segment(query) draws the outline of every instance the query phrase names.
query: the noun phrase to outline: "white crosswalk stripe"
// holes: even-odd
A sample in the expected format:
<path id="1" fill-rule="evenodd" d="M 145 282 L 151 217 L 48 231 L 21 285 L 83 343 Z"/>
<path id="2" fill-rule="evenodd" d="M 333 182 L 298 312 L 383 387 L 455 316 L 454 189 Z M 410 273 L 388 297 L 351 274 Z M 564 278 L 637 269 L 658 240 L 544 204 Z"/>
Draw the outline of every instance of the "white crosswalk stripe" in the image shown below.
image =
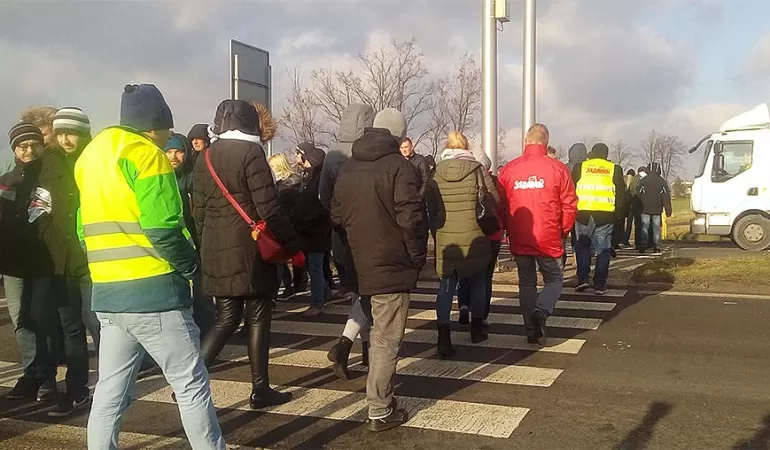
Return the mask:
<path id="1" fill-rule="evenodd" d="M 600 301 L 590 293 L 578 294 L 566 287 L 548 323 L 550 333 L 547 347 L 528 344 L 524 331 L 517 285 L 495 284 L 490 317 L 491 326 L 488 340 L 477 344 L 471 344 L 469 333 L 453 327 L 452 340 L 459 353 L 456 358 L 443 360 L 435 357 L 435 344 L 437 340 L 435 302 L 438 283 L 434 281 L 419 281 L 417 293 L 412 294 L 403 344 L 409 349 L 397 364 L 399 390 L 410 383 L 480 383 L 494 389 L 548 389 L 556 384 L 593 333 L 617 311 L 619 303 L 626 294 L 625 290 L 610 290 Z M 320 319 L 304 319 L 299 313 L 307 309 L 306 296 L 278 302 L 273 314 L 272 331 L 275 347 L 271 349 L 270 366 L 286 374 L 275 389 L 294 393 L 292 402 L 263 410 L 268 414 L 311 417 L 336 421 L 364 422 L 367 416 L 366 394 L 357 387 L 346 388 L 344 383 L 308 385 L 300 380 L 318 372 L 329 378 L 331 365 L 327 357 L 327 348 L 341 335 L 349 307 L 343 300 L 327 304 Z M 533 406 L 517 406 L 517 397 L 487 397 L 474 401 L 473 395 L 458 400 L 412 388 L 407 395 L 398 395 L 399 406 L 408 410 L 410 419 L 404 426 L 411 428 L 509 439 Z M 234 381 L 231 376 L 220 376 L 219 371 L 211 371 L 212 391 L 216 407 L 232 410 L 247 410 L 251 383 L 246 381 Z M 171 403 L 171 391 L 162 376 L 157 375 L 138 381 L 135 396 L 141 402 Z M 246 346 L 230 342 L 219 356 L 219 361 L 232 363 L 228 369 L 240 371 L 239 365 L 247 366 L 248 359 Z M 12 387 L 20 373 L 19 365 L 0 362 L 0 387 Z M 361 353 L 353 352 L 350 356 L 350 372 L 359 375 L 369 370 L 361 362 Z M 519 351 L 522 357 L 495 359 L 477 355 L 481 350 L 501 355 L 510 355 Z M 455 323 L 459 313 L 453 310 L 451 317 Z M 63 381 L 65 373 L 60 369 L 58 378 Z M 91 384 L 95 383 L 96 373 L 91 373 Z"/>

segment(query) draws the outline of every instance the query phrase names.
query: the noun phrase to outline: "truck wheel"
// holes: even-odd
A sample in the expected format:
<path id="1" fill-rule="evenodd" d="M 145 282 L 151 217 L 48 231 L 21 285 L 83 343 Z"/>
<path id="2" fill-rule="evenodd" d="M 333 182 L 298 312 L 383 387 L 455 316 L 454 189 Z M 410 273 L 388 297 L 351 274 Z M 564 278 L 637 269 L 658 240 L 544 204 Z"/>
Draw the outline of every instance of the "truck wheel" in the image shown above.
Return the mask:
<path id="1" fill-rule="evenodd" d="M 767 249 L 770 245 L 770 220 L 760 215 L 747 215 L 738 220 L 733 227 L 732 238 L 741 249 L 751 251 L 761 251 Z"/>

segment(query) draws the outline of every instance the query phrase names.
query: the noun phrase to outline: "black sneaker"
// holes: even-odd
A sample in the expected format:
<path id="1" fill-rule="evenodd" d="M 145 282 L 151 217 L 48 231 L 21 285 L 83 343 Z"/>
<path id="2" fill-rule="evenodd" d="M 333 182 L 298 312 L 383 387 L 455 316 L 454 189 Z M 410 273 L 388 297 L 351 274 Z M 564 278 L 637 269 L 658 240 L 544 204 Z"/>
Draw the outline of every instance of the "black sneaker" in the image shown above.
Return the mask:
<path id="1" fill-rule="evenodd" d="M 52 410 L 48 412 L 47 416 L 56 418 L 67 417 L 79 410 L 88 408 L 91 402 L 91 398 L 89 395 L 77 397 L 73 399 L 71 396 L 65 394 L 61 401 Z"/>
<path id="2" fill-rule="evenodd" d="M 30 399 L 36 399 L 38 391 L 38 384 L 34 379 L 30 378 L 22 377 L 17 382 L 14 387 L 4 398 L 11 400 Z"/>
<path id="3" fill-rule="evenodd" d="M 468 325 L 470 322 L 470 318 L 469 309 L 467 308 L 460 308 L 459 315 L 458 323 L 462 325 Z"/>
<path id="4" fill-rule="evenodd" d="M 38 389 L 36 398 L 38 402 L 50 402 L 56 400 L 58 390 L 55 379 L 51 378 L 43 382 Z"/>
<path id="5" fill-rule="evenodd" d="M 662 253 L 660 248 L 656 247 L 653 248 L 653 253 L 658 254 L 658 253 Z"/>
<path id="6" fill-rule="evenodd" d="M 527 338 L 527 342 L 530 344 L 537 344 L 537 339 L 536 337 L 532 335 L 528 335 Z"/>
<path id="7" fill-rule="evenodd" d="M 533 324 L 535 328 L 534 333 L 534 338 L 537 344 L 541 346 L 545 346 L 546 340 L 546 323 L 547 317 L 543 312 L 539 310 L 535 310 L 532 314 L 531 319 Z"/>
<path id="8" fill-rule="evenodd" d="M 584 292 L 590 288 L 590 285 L 586 282 L 580 282 L 576 288 L 575 289 L 576 292 Z"/>
<path id="9" fill-rule="evenodd" d="M 598 288 L 593 292 L 598 296 L 604 296 L 606 293 L 606 288 Z"/>
<path id="10" fill-rule="evenodd" d="M 368 430 L 375 432 L 382 432 L 399 426 L 408 421 L 408 413 L 402 409 L 397 409 L 393 408 L 388 416 L 377 419 L 368 419 Z"/>
<path id="11" fill-rule="evenodd" d="M 288 287 L 287 289 L 286 287 L 282 293 L 278 295 L 278 299 L 281 300 L 286 300 L 292 297 L 297 293 L 296 289 L 292 287 Z"/>

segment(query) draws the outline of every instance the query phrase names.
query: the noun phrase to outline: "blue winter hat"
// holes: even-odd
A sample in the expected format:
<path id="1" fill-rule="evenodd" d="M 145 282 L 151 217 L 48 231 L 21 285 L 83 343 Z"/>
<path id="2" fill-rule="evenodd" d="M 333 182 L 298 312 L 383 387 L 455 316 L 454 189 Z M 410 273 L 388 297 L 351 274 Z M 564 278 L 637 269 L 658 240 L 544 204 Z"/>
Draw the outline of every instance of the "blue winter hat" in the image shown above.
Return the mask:
<path id="1" fill-rule="evenodd" d="M 185 150 L 185 143 L 179 135 L 173 134 L 169 139 L 167 143 L 164 148 L 164 152 L 172 149 Z"/>
<path id="2" fill-rule="evenodd" d="M 126 85 L 122 95 L 120 117 L 120 125 L 127 126 L 133 128 L 139 131 L 150 131 L 172 129 L 174 125 L 172 113 L 162 94 L 155 85 L 149 84 L 141 84 L 139 85 Z"/>

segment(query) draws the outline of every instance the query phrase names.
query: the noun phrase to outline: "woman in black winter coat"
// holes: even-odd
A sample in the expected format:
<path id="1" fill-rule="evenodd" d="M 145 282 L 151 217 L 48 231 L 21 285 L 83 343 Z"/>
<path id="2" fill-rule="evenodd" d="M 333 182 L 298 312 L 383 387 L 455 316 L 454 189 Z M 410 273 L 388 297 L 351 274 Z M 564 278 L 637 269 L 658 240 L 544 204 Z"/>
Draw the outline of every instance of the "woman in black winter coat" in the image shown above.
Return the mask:
<path id="1" fill-rule="evenodd" d="M 203 341 L 202 352 L 207 366 L 211 365 L 240 323 L 245 310 L 246 321 L 249 327 L 248 343 L 252 380 L 251 407 L 255 409 L 289 402 L 291 393 L 280 393 L 270 388 L 268 376 L 269 342 L 272 300 L 277 290 L 277 265 L 263 261 L 253 239 L 250 226 L 237 212 L 217 185 L 209 171 L 205 153 L 197 159 L 194 176 L 193 214 L 200 244 L 204 294 L 216 297 L 217 315 L 216 322 Z M 259 136 L 258 116 L 255 109 L 246 102 L 238 100 L 225 100 L 218 107 L 213 130 L 217 137 L 208 150 L 212 167 L 228 191 L 254 222 L 264 220 L 274 236 L 292 252 L 298 249 L 297 236 L 293 228 L 281 213 L 273 180 Z"/>

